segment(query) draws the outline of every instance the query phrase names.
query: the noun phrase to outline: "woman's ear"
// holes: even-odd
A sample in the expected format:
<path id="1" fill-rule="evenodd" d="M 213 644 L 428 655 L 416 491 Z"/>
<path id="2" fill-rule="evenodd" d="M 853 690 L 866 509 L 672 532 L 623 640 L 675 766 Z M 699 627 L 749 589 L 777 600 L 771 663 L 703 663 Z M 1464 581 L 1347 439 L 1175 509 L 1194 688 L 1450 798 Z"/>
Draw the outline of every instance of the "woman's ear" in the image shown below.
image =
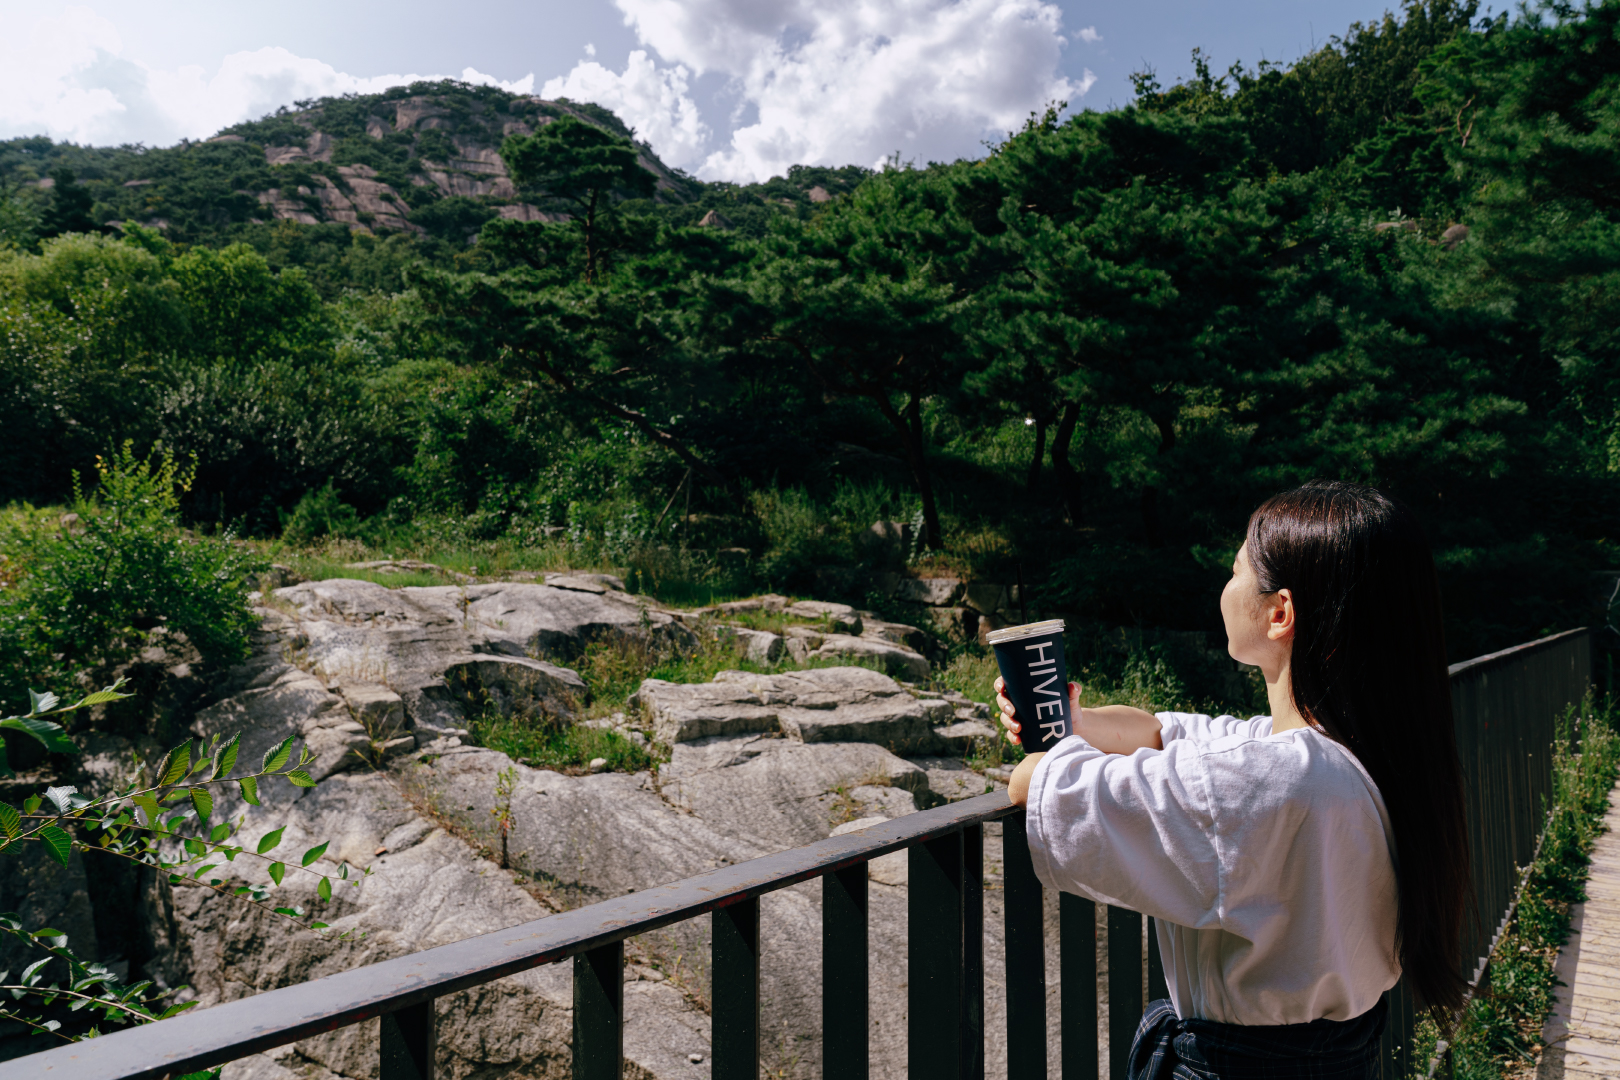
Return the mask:
<path id="1" fill-rule="evenodd" d="M 1274 642 L 1291 641 L 1294 629 L 1294 620 L 1295 616 L 1290 589 L 1277 590 L 1270 602 L 1267 613 L 1267 638 Z"/>

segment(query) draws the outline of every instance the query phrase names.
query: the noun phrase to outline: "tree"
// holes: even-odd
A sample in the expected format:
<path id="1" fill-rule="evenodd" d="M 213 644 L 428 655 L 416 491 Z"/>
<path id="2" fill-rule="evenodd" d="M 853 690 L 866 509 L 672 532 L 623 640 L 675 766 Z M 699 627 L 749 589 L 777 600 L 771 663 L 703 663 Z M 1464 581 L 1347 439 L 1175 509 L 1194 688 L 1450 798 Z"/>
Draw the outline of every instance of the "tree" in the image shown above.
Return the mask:
<path id="1" fill-rule="evenodd" d="M 611 212 L 615 198 L 652 196 L 656 186 L 656 178 L 640 166 L 635 148 L 629 140 L 570 116 L 550 122 L 531 136 L 510 136 L 502 146 L 502 156 L 517 183 L 572 206 L 582 229 L 584 248 L 584 277 L 587 284 L 594 284 L 598 263 L 603 255 L 603 218 Z"/>
<path id="2" fill-rule="evenodd" d="M 74 172 L 66 167 L 51 170 L 50 177 L 53 183 L 50 202 L 41 217 L 38 232 L 39 239 L 47 239 L 70 233 L 99 233 L 103 231 L 95 222 L 91 215 L 93 200 L 89 191 L 77 184 Z"/>
<path id="3" fill-rule="evenodd" d="M 1079 525 L 1080 503 L 1068 451 L 1082 407 L 1125 408 L 1149 420 L 1159 438 L 1154 460 L 1141 465 L 1140 516 L 1144 537 L 1151 547 L 1165 542 L 1158 497 L 1172 463 L 1182 409 L 1194 392 L 1206 395 L 1232 385 L 1234 364 L 1256 360 L 1258 334 L 1253 319 L 1272 280 L 1269 262 L 1281 224 L 1278 213 L 1289 201 L 1287 187 L 1259 188 L 1242 181 L 1240 171 L 1247 145 L 1235 120 L 1125 110 L 1109 115 L 1085 114 L 1059 127 L 1050 116 L 1000 147 L 983 169 L 965 174 L 958 199 L 998 253 L 1003 269 L 983 300 L 997 315 L 977 322 L 975 334 L 985 365 L 968 380 L 983 392 L 1011 394 L 1032 409 L 1042 400 L 1063 405 L 1051 453 L 1074 525 Z"/>
<path id="4" fill-rule="evenodd" d="M 951 188 L 940 174 L 893 168 L 875 176 L 810 223 L 783 223 L 763 244 L 747 286 L 757 335 L 784 347 L 828 394 L 865 399 L 893 428 L 922 500 L 925 545 L 936 550 L 945 545 L 929 462 L 922 401 L 952 388 L 963 356 L 962 326 L 975 288 L 972 233 L 951 207 Z"/>
<path id="5" fill-rule="evenodd" d="M 423 269 L 413 278 L 450 348 L 471 363 L 492 363 L 512 378 L 546 382 L 599 416 L 633 427 L 708 481 L 728 488 L 732 482 L 676 431 L 675 419 L 724 394 L 711 393 L 718 373 L 714 353 L 706 348 L 697 313 L 705 299 L 705 275 L 737 261 L 729 240 L 701 230 L 638 230 L 635 256 L 597 273 L 593 282 L 568 278 L 550 253 L 567 249 L 567 238 L 556 235 L 556 226 L 491 221 L 482 241 L 509 265 L 499 274 L 451 274 Z"/>

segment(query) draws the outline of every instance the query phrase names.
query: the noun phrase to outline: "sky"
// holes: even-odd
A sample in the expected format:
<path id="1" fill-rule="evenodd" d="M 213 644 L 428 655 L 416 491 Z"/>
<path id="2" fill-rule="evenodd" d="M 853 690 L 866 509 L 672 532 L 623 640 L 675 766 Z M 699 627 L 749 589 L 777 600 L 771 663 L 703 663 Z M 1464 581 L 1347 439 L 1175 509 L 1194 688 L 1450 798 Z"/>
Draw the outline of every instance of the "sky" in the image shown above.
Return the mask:
<path id="1" fill-rule="evenodd" d="M 419 78 L 453 77 L 539 95 L 597 102 L 616 111 L 667 162 L 709 180 L 754 181 L 782 174 L 791 163 L 874 166 L 893 154 L 920 163 L 974 156 L 1050 101 L 1066 102 L 1070 110 L 1114 108 L 1131 100 L 1130 73 L 1151 68 L 1165 85 L 1191 73 L 1190 50 L 1201 46 L 1220 71 L 1235 61 L 1291 61 L 1356 22 L 1380 19 L 1385 0 L 1130 0 L 704 0 L 462 0 L 458 3 L 283 0 L 271 5 L 185 0 L 94 0 L 87 4 L 0 0 L 0 139 L 41 134 L 78 143 L 163 145 L 200 138 L 304 98 L 347 92 L 374 92 Z"/>

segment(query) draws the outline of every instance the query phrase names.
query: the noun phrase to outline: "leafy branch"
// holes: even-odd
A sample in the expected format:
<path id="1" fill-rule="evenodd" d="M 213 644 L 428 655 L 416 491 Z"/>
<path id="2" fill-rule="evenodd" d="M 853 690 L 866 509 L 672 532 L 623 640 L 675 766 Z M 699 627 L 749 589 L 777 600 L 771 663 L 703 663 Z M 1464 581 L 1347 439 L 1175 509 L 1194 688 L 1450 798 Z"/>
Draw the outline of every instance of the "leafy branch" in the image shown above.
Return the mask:
<path id="1" fill-rule="evenodd" d="M 320 903 L 332 900 L 333 877 L 315 867 L 330 845 L 325 841 L 290 859 L 277 853 L 287 826 L 278 826 L 250 845 L 235 842 L 247 816 L 213 822 L 219 787 L 234 784 L 247 804 L 261 807 L 261 783 L 279 775 L 301 789 L 317 785 L 307 769 L 315 755 L 290 736 L 265 752 L 256 771 L 237 771 L 240 735 L 206 740 L 188 738 L 166 753 L 151 770 L 109 795 L 91 799 L 69 785 L 52 786 L 23 800 L 21 808 L 0 801 L 0 856 L 32 841 L 65 868 L 75 847 L 122 858 L 166 873 L 170 885 L 197 884 L 263 909 L 277 918 L 325 937 L 330 924 L 310 919 L 302 906 L 271 906 L 272 891 L 281 887 L 289 870 L 313 879 Z M 44 1007 L 63 1002 L 70 1012 L 97 1010 L 103 1023 L 146 1023 L 170 1017 L 194 1003 L 162 1005 L 172 992 L 153 992 L 151 981 L 128 986 L 103 965 L 87 962 L 68 949 L 66 935 L 49 927 L 28 932 L 14 914 L 0 914 L 0 931 L 46 953 L 12 981 L 0 972 L 0 993 Z M 53 694 L 30 692 L 30 713 L 0 720 L 0 730 L 22 731 L 54 752 L 78 752 L 62 727 L 52 719 L 83 708 L 128 698 L 122 680 L 66 706 Z M 0 1016 L 68 1040 L 59 1021 L 0 1005 Z M 263 864 L 270 885 L 220 868 L 240 858 Z M 68 965 L 68 982 L 45 984 L 43 971 L 55 958 Z M 336 880 L 356 886 L 371 870 L 355 871 L 342 861 Z M 75 837 L 74 830 L 91 834 L 93 842 Z M 0 744 L 0 768 L 9 774 Z"/>
<path id="2" fill-rule="evenodd" d="M 46 953 L 27 965 L 13 982 L 9 972 L 0 972 L 0 992 L 19 1002 L 31 998 L 40 1009 L 64 1002 L 70 1013 L 100 1014 L 99 1022 L 79 1037 L 62 1032 L 62 1022 L 34 1011 L 24 1012 L 18 1007 L 0 1003 L 0 1019 L 15 1021 L 42 1035 L 47 1033 L 67 1042 L 100 1036 L 102 1024 L 150 1023 L 177 1015 L 197 1005 L 197 1000 L 162 1004 L 188 988 L 183 986 L 170 991 L 156 989 L 150 980 L 127 984 L 103 964 L 85 961 L 69 948 L 67 935 L 51 927 L 27 932 L 14 912 L 0 914 L 0 933 L 22 941 L 28 949 Z M 55 959 L 67 966 L 67 983 L 45 982 L 45 970 Z M 220 1070 L 207 1070 L 182 1076 L 176 1080 L 217 1080 Z"/>

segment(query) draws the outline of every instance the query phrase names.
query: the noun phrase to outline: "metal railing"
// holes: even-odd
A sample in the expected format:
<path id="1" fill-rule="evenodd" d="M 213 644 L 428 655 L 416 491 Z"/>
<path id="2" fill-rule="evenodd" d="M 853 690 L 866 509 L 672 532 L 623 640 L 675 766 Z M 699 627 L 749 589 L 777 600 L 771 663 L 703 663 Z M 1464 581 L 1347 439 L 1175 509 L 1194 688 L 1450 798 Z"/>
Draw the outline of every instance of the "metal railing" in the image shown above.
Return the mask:
<path id="1" fill-rule="evenodd" d="M 431 1080 L 436 1047 L 435 999 L 532 968 L 573 959 L 573 1076 L 578 1080 L 618 1080 L 623 1070 L 623 940 L 708 913 L 712 914 L 711 1073 L 714 1080 L 758 1080 L 760 1067 L 760 896 L 819 877 L 822 882 L 823 1076 L 863 1080 L 869 1075 L 868 862 L 893 851 L 907 850 L 908 1075 L 931 1080 L 982 1080 L 984 1064 L 984 860 L 986 824 L 1002 822 L 1008 1080 L 1045 1078 L 1052 1050 L 1064 1080 L 1099 1080 L 1098 985 L 1099 953 L 1108 961 L 1108 1074 L 1121 1078 L 1143 1002 L 1167 995 L 1156 935 L 1138 912 L 1108 907 L 1102 943 L 1094 902 L 1066 893 L 1058 899 L 1060 1008 L 1068 1020 L 1054 1037 L 1048 1025 L 1043 893 L 1031 866 L 1022 812 L 997 791 L 840 836 L 491 933 L 0 1064 L 0 1079 L 151 1080 L 208 1068 L 380 1016 L 380 1080 Z M 1497 913 L 1512 901 L 1518 868 L 1532 856 L 1551 776 L 1551 745 L 1560 713 L 1584 695 L 1591 668 L 1587 632 L 1573 631 L 1454 666 L 1451 670 L 1480 910 Z M 1385 1078 L 1409 1077 L 1414 1010 L 1403 984 L 1392 991 L 1381 1066 Z M 1487 952 L 1494 935 L 1483 933 L 1467 943 L 1467 956 Z"/>

